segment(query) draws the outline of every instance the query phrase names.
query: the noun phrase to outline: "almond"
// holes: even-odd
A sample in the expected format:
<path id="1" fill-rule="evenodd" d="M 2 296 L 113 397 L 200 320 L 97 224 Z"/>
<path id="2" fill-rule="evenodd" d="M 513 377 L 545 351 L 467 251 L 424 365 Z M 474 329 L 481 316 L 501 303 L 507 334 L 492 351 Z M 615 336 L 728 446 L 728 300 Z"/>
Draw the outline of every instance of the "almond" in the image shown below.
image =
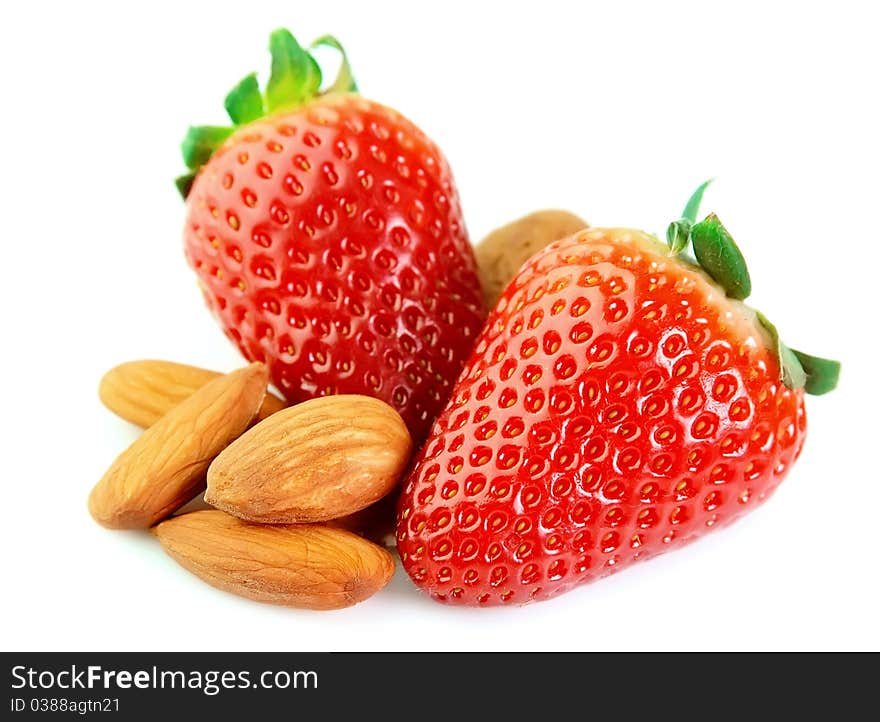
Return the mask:
<path id="1" fill-rule="evenodd" d="M 177 405 L 207 383 L 223 375 L 218 372 L 184 364 L 159 360 L 139 360 L 121 364 L 108 371 L 100 381 L 98 393 L 101 401 L 108 409 L 122 418 L 144 428 L 148 428 Z M 286 403 L 272 393 L 267 393 L 256 419 L 260 420 L 285 407 Z"/>
<path id="2" fill-rule="evenodd" d="M 258 601 L 309 609 L 336 609 L 351 606 L 365 600 L 388 583 L 394 572 L 394 560 L 388 551 L 348 531 L 317 525 L 264 526 L 248 523 L 216 510 L 194 512 L 174 517 L 159 524 L 154 531 L 165 550 L 182 566 L 216 588 Z"/>
<path id="3" fill-rule="evenodd" d="M 146 528 L 170 514 L 204 489 L 206 470 L 214 457 L 245 430 L 262 403 L 266 389 L 268 374 L 265 365 L 253 364 L 209 382 L 174 408 L 148 429 L 118 457 L 92 491 L 89 498 L 89 509 L 96 521 L 109 528 Z"/>
<path id="4" fill-rule="evenodd" d="M 219 455 L 208 469 L 206 502 L 243 519 L 265 523 L 296 523 L 326 521 L 357 512 L 388 494 L 397 484 L 408 463 L 412 446 L 411 438 L 399 414 L 384 402 L 362 395 L 335 395 L 309 400 L 278 412 L 253 427 Z"/>
<path id="5" fill-rule="evenodd" d="M 540 210 L 522 217 L 491 232 L 474 248 L 481 284 L 488 309 L 493 309 L 501 293 L 523 264 L 533 255 L 551 243 L 588 227 L 587 223 L 577 216 L 567 211 L 559 210 Z"/>

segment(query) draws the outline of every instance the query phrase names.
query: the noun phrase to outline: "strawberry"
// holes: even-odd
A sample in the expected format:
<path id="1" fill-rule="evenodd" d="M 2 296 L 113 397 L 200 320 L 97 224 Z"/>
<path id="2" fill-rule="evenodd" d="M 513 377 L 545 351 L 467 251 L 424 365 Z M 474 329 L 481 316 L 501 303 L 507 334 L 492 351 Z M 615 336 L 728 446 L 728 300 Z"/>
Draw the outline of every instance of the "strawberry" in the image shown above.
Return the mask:
<path id="1" fill-rule="evenodd" d="M 403 564 L 416 584 L 444 603 L 489 605 L 545 599 L 681 545 L 728 524 L 763 502 L 783 479 L 802 450 L 806 428 L 804 393 L 824 393 L 835 386 L 839 364 L 790 350 L 779 341 L 775 327 L 741 302 L 751 290 L 748 272 L 738 248 L 714 214 L 694 224 L 703 185 L 688 205 L 684 218 L 669 227 L 669 249 L 647 233 L 624 229 L 588 229 L 556 242 L 530 259 L 508 286 L 489 317 L 445 410 L 441 413 L 408 478 L 399 504 L 397 542 Z M 698 261 L 686 257 L 691 246 Z"/>
<path id="2" fill-rule="evenodd" d="M 184 240 L 186 257 L 200 279 L 206 301 L 226 333 L 248 360 L 265 362 L 278 389 L 292 402 L 333 393 L 364 393 L 381 399 L 398 409 L 417 441 L 423 437 L 447 398 L 486 316 L 473 257 L 449 165 L 435 144 L 409 120 L 393 110 L 359 96 L 344 54 L 338 79 L 321 93 L 321 71 L 315 59 L 284 29 L 271 34 L 272 72 L 263 95 L 253 74 L 246 77 L 226 97 L 226 107 L 235 127 L 191 127 L 181 147 L 190 172 L 177 180 L 187 206 Z M 313 44 L 342 49 L 329 35 Z"/>

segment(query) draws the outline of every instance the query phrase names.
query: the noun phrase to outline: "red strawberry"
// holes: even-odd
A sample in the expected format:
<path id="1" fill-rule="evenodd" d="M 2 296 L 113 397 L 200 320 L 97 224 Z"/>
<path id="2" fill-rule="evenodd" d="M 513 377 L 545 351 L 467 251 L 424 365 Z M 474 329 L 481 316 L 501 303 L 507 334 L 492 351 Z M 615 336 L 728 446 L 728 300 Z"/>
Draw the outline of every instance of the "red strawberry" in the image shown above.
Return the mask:
<path id="1" fill-rule="evenodd" d="M 227 96 L 226 106 L 236 128 L 192 127 L 183 144 L 184 158 L 192 172 L 177 181 L 188 202 L 184 237 L 186 256 L 200 279 L 208 305 L 247 359 L 267 362 L 275 384 L 290 402 L 332 393 L 365 393 L 386 401 L 400 412 L 416 439 L 422 439 L 447 398 L 485 317 L 472 253 L 449 166 L 437 147 L 412 123 L 393 110 L 354 94 L 355 86 L 344 56 L 339 78 L 327 92 L 318 92 L 322 77 L 316 61 L 283 29 L 271 34 L 272 71 L 264 98 L 251 74 Z M 342 50 L 331 37 L 316 42 Z"/>
<path id="2" fill-rule="evenodd" d="M 622 229 L 590 229 L 556 242 L 529 260 L 503 293 L 408 479 L 398 511 L 398 548 L 405 567 L 416 583 L 438 600 L 462 604 L 520 603 L 552 596 L 690 541 L 731 522 L 757 506 L 776 488 L 800 453 L 806 431 L 803 392 L 825 393 L 836 384 L 838 364 L 793 352 L 779 342 L 774 327 L 736 299 L 749 295 L 749 276 L 738 249 L 714 215 L 694 226 L 690 216 L 672 225 L 669 235 L 672 252 L 644 232 Z M 691 241 L 702 266 L 675 256 Z M 685 215 L 695 216 L 701 188 Z"/>

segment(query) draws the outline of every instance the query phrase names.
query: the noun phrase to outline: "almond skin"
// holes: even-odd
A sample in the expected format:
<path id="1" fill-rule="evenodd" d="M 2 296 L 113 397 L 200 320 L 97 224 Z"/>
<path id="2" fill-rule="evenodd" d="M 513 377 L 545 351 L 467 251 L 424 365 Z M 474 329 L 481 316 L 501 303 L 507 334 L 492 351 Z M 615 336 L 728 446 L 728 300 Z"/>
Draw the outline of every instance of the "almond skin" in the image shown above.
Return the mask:
<path id="1" fill-rule="evenodd" d="M 169 515 L 204 489 L 206 471 L 213 458 L 246 429 L 262 403 L 266 391 L 268 372 L 263 364 L 254 364 L 211 381 L 175 407 L 147 430 L 117 458 L 92 491 L 89 498 L 89 510 L 96 521 L 109 528 L 147 528 Z"/>
<path id="2" fill-rule="evenodd" d="M 223 375 L 218 372 L 184 364 L 159 360 L 138 360 L 121 364 L 108 371 L 100 381 L 98 392 L 101 401 L 109 410 L 122 418 L 143 428 L 148 428 L 176 406 L 206 384 Z M 286 403 L 273 394 L 267 393 L 256 418 L 259 421 L 285 407 Z"/>
<path id="3" fill-rule="evenodd" d="M 325 521 L 352 514 L 376 502 L 395 488 L 409 461 L 413 443 L 404 423 L 396 411 L 382 401 L 361 395 L 337 395 L 312 399 L 283 410 L 254 426 L 218 456 L 208 470 L 206 501 L 216 507 L 245 520 L 267 523 L 305 523 Z"/>
<path id="4" fill-rule="evenodd" d="M 185 568 L 214 587 L 258 601 L 300 608 L 323 610 L 344 608 L 365 600 L 387 584 L 394 572 L 394 560 L 388 551 L 348 531 L 317 525 L 266 526 L 248 523 L 216 510 L 194 512 L 174 517 L 159 524 L 154 531 L 166 552 Z"/>
<path id="5" fill-rule="evenodd" d="M 481 284 L 488 309 L 494 308 L 501 293 L 517 273 L 526 260 L 552 242 L 588 227 L 587 223 L 577 216 L 565 210 L 540 210 L 517 219 L 489 233 L 475 248 L 475 252 Z"/>

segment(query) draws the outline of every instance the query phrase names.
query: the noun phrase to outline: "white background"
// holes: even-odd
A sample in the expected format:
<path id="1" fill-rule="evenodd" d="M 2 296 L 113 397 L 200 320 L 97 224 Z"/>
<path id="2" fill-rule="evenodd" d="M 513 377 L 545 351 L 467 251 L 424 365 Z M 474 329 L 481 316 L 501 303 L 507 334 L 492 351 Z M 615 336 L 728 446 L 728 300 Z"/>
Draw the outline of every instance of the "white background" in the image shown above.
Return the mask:
<path id="1" fill-rule="evenodd" d="M 878 649 L 880 501 L 878 463 L 877 287 L 880 270 L 877 77 L 880 55 L 869 3 L 704 3 L 562 2 L 494 3 L 339 2 L 223 3 L 3 3 L 0 7 L 0 126 L 0 314 L 3 320 L 0 483 L 2 550 L 1 646 L 13 650 L 782 649 Z M 230 370 L 240 361 L 207 313 L 182 255 L 180 233 L 184 210 L 171 181 L 182 169 L 178 144 L 189 123 L 221 122 L 223 94 L 247 71 L 268 68 L 267 33 L 284 24 L 305 41 L 329 31 L 345 41 L 363 93 L 400 109 L 438 141 L 454 167 L 473 239 L 525 212 L 545 206 L 571 207 L 595 225 L 630 225 L 661 233 L 699 181 L 718 176 L 703 208 L 718 211 L 750 259 L 755 304 L 771 316 L 791 345 L 844 360 L 842 383 L 835 395 L 809 399 L 810 435 L 801 460 L 776 495 L 752 516 L 700 543 L 549 602 L 513 609 L 449 609 L 420 596 L 401 570 L 386 590 L 354 609 L 323 613 L 269 607 L 217 592 L 175 565 L 148 534 L 105 531 L 90 520 L 86 494 L 115 456 L 138 432 L 100 407 L 95 388 L 104 370 L 124 360 L 153 356 Z"/>

